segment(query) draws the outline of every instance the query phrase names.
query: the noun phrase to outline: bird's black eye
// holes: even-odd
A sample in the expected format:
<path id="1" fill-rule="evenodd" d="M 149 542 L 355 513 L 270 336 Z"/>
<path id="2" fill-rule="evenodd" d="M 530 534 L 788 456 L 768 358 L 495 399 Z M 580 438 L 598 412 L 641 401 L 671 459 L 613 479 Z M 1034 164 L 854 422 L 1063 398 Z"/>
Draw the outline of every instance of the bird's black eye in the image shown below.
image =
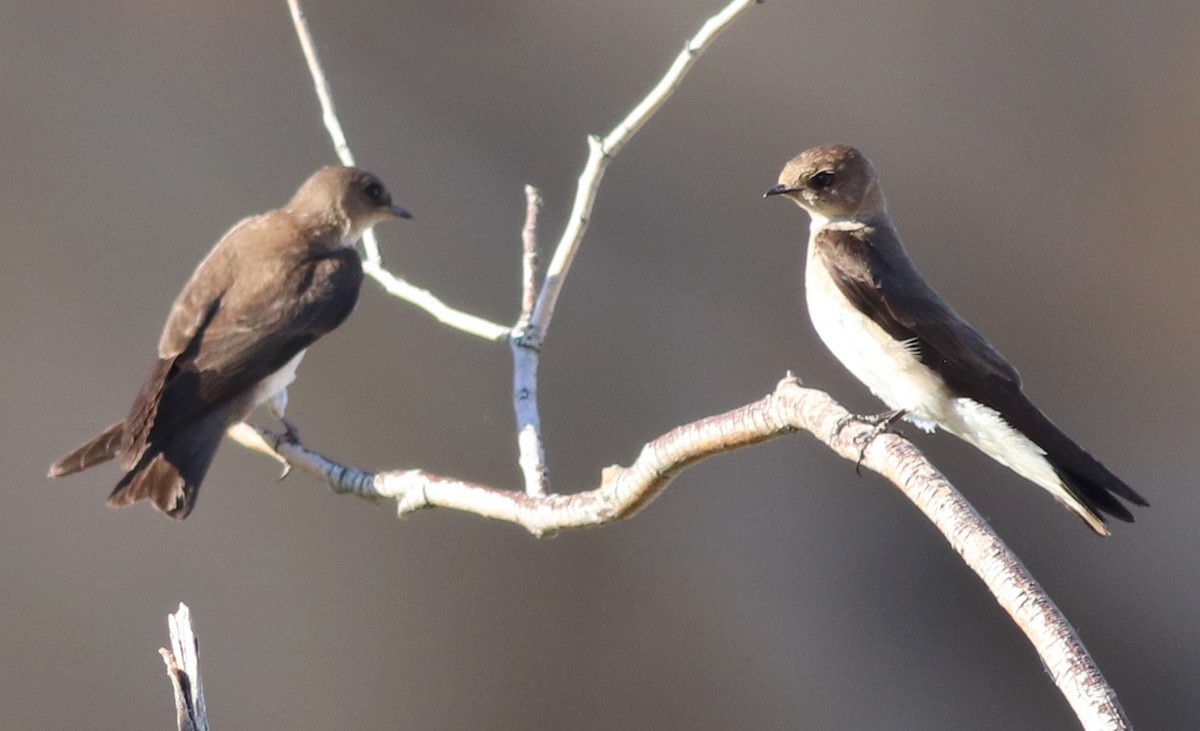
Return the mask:
<path id="1" fill-rule="evenodd" d="M 365 187 L 364 191 L 368 198 L 374 201 L 379 201 L 383 193 L 383 187 L 378 183 L 372 182 Z"/>
<path id="2" fill-rule="evenodd" d="M 809 186 L 816 190 L 823 190 L 829 188 L 832 184 L 834 180 L 834 172 L 826 170 L 817 173 L 812 176 L 809 181 Z"/>

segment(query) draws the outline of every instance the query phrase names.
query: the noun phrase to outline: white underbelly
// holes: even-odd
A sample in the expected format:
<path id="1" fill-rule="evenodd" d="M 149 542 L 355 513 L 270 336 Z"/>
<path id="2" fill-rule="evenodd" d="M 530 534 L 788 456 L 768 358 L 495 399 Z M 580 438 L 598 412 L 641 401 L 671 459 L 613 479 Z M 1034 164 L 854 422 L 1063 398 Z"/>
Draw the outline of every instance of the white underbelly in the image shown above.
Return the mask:
<path id="1" fill-rule="evenodd" d="M 806 264 L 806 299 L 810 317 L 819 336 L 836 358 L 857 378 L 892 409 L 904 409 L 907 413 L 906 419 L 928 431 L 947 416 L 953 397 L 939 376 L 920 362 L 914 343 L 897 341 L 849 302 L 833 280 L 825 266 L 811 255 Z"/>
<path id="2" fill-rule="evenodd" d="M 298 353 L 281 368 L 260 382 L 256 388 L 251 408 L 252 409 L 286 392 L 287 387 L 295 380 L 297 369 L 307 350 L 303 350 Z"/>
<path id="3" fill-rule="evenodd" d="M 810 242 L 806 271 L 806 298 L 810 317 L 819 336 L 836 358 L 857 378 L 892 409 L 904 409 L 906 420 L 927 431 L 940 427 L 966 441 L 1014 471 L 1048 490 L 1061 500 L 1073 505 L 1078 503 L 1066 490 L 1039 447 L 1007 423 L 998 412 L 971 399 L 955 395 L 945 384 L 941 377 L 921 362 L 914 343 L 897 341 L 854 306 L 842 293 L 823 264 L 814 258 Z"/>

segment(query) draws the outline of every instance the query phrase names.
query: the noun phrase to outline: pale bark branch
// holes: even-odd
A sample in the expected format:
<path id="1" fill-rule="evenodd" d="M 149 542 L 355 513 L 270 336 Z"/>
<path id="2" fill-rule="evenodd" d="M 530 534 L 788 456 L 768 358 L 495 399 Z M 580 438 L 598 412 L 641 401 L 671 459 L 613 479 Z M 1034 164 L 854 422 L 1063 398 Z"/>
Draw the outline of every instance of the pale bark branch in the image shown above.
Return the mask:
<path id="1" fill-rule="evenodd" d="M 850 414 L 824 392 L 802 387 L 790 376 L 766 397 L 736 409 L 683 425 L 647 443 L 631 465 L 605 468 L 597 487 L 577 493 L 534 496 L 524 491 L 500 488 L 438 475 L 417 469 L 371 472 L 343 465 L 269 431 L 231 432 L 231 436 L 260 451 L 278 454 L 295 468 L 327 481 L 334 491 L 374 500 L 395 500 L 399 516 L 427 508 L 449 508 L 519 525 L 538 537 L 569 529 L 601 525 L 630 517 L 660 494 L 677 474 L 702 459 L 804 430 L 849 461 L 859 460 L 861 440 L 872 427 L 853 421 L 838 432 L 838 425 Z M 922 511 L 985 585 L 1034 647 L 1061 692 L 1087 731 L 1129 729 L 1129 724 L 1114 693 L 1067 620 L 1019 560 L 954 487 L 907 439 L 887 432 L 870 442 L 862 457 L 862 466 L 885 477 Z"/>
<path id="2" fill-rule="evenodd" d="M 537 188 L 527 184 L 524 189 L 526 201 L 526 216 L 522 232 L 522 290 L 520 314 L 513 331 L 518 334 L 525 331 L 531 319 L 538 295 L 539 255 L 537 236 L 537 228 L 538 218 L 543 201 Z"/>
<path id="3" fill-rule="evenodd" d="M 341 126 L 332 97 L 331 88 L 319 59 L 306 17 L 298 0 L 287 0 L 294 27 L 310 74 L 314 83 L 314 88 L 322 111 L 323 121 L 332 141 L 338 158 L 345 165 L 354 167 L 355 161 L 347 139 Z M 368 248 L 368 258 L 378 260 L 379 253 L 377 248 Z"/>
<path id="4" fill-rule="evenodd" d="M 534 497 L 546 495 L 549 490 L 549 480 L 541 429 L 538 399 L 538 369 L 540 354 L 540 345 L 527 337 L 530 321 L 537 298 L 538 262 L 537 235 L 537 221 L 542 201 L 536 188 L 527 184 L 525 188 L 526 202 L 526 218 L 522 233 L 523 269 L 521 310 L 510 341 L 513 358 L 513 401 L 517 432 L 518 464 L 523 474 L 526 494 Z"/>
<path id="5" fill-rule="evenodd" d="M 510 337 L 511 328 L 449 306 L 429 291 L 416 286 L 389 271 L 379 262 L 367 260 L 363 263 L 364 273 L 374 279 L 391 295 L 418 307 L 442 323 L 467 334 L 491 341 L 505 341 Z"/>
<path id="6" fill-rule="evenodd" d="M 177 612 L 168 616 L 170 648 L 160 648 L 159 652 L 165 662 L 173 688 L 177 714 L 177 726 L 180 731 L 208 731 L 206 710 L 199 668 L 198 643 L 191 623 L 190 612 L 187 606 L 181 603 Z"/>

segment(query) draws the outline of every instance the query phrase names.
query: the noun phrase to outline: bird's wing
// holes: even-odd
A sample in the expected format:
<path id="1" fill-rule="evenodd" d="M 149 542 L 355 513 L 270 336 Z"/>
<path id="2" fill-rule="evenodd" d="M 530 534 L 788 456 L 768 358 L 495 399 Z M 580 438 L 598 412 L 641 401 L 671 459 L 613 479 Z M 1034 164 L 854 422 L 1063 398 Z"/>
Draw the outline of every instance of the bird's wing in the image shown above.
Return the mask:
<path id="1" fill-rule="evenodd" d="M 209 404 L 222 403 L 242 393 L 282 367 L 317 339 L 340 325 L 355 307 L 362 278 L 361 260 L 353 249 L 341 249 L 323 255 L 306 257 L 281 273 L 279 282 L 272 282 L 270 286 L 279 296 L 253 298 L 251 302 L 230 301 L 230 306 L 219 309 L 202 333 L 200 346 L 179 369 L 196 374 L 196 395 Z"/>
<path id="2" fill-rule="evenodd" d="M 257 216 L 242 220 L 227 232 L 198 266 L 173 303 L 159 341 L 158 352 L 160 360 L 174 359 L 184 353 L 220 306 L 222 298 L 235 282 L 242 240 L 259 232 L 269 221 L 268 216 Z"/>
<path id="3" fill-rule="evenodd" d="M 868 228 L 849 230 L 823 229 L 816 237 L 817 253 L 848 300 L 895 339 L 912 342 L 923 364 L 938 374 L 956 395 L 970 399 L 998 413 L 1004 420 L 1040 447 L 1074 494 L 1087 505 L 1129 522 L 1133 517 L 1111 492 L 1142 506 L 1147 502 L 1063 433 L 1022 391 L 1019 373 L 976 330 L 961 318 L 922 278 L 905 254 L 891 225 Z"/>
<path id="4" fill-rule="evenodd" d="M 859 310 L 897 340 L 913 342 L 924 364 L 939 374 L 953 388 L 965 395 L 993 408 L 989 392 L 1003 393 L 1020 392 L 1020 375 L 980 334 L 960 317 L 922 278 L 902 251 L 890 225 L 861 229 L 840 230 L 827 228 L 820 231 L 814 244 L 818 255 L 844 296 Z"/>
<path id="5" fill-rule="evenodd" d="M 181 424 L 237 398 L 281 367 L 323 334 L 339 325 L 353 309 L 362 277 L 361 262 L 352 248 L 319 255 L 293 252 L 291 257 L 274 256 L 250 262 L 257 252 L 240 244 L 250 231 L 261 237 L 263 227 L 286 225 L 267 215 L 245 220 L 230 231 L 202 263 L 176 300 L 160 338 L 159 359 L 136 397 L 127 421 L 122 450 L 122 464 L 128 469 L 139 462 L 153 436 L 171 433 Z M 252 267 L 255 277 L 244 276 Z"/>
<path id="6" fill-rule="evenodd" d="M 159 342 L 157 360 L 140 387 L 125 421 L 120 450 L 122 467 L 129 471 L 140 461 L 148 446 L 151 432 L 158 420 L 163 394 L 179 373 L 180 360 L 186 360 L 185 352 L 198 346 L 199 338 L 220 309 L 222 299 L 235 281 L 237 240 L 254 226 L 255 218 L 248 218 L 235 225 L 218 243 L 198 266 L 172 305 Z"/>

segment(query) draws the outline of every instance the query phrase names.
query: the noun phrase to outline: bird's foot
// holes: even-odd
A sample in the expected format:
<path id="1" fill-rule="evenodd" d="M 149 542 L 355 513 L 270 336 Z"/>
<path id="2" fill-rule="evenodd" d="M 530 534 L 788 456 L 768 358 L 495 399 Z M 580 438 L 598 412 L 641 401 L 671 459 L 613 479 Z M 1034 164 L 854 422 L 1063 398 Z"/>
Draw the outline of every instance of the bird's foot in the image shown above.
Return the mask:
<path id="1" fill-rule="evenodd" d="M 299 431 L 295 424 L 289 419 L 281 415 L 279 419 L 285 429 L 285 433 L 281 437 L 292 444 L 300 444 L 300 438 Z"/>
<path id="2" fill-rule="evenodd" d="M 281 415 L 278 417 L 285 430 L 278 438 L 280 443 L 286 442 L 293 445 L 298 445 L 301 443 L 298 429 L 294 423 L 289 419 Z M 280 474 L 277 480 L 281 481 L 289 475 L 292 469 L 291 464 L 285 461 Z"/>
<path id="3" fill-rule="evenodd" d="M 869 431 L 856 435 L 853 440 L 855 444 L 859 446 L 859 453 L 855 465 L 856 474 L 861 475 L 861 465 L 865 457 L 865 453 L 870 444 L 880 435 L 890 430 L 893 425 L 906 415 L 906 409 L 897 409 L 872 415 L 864 415 L 850 414 L 840 419 L 836 425 L 832 436 L 837 437 L 850 423 L 858 423 L 868 425 L 872 427 Z"/>

